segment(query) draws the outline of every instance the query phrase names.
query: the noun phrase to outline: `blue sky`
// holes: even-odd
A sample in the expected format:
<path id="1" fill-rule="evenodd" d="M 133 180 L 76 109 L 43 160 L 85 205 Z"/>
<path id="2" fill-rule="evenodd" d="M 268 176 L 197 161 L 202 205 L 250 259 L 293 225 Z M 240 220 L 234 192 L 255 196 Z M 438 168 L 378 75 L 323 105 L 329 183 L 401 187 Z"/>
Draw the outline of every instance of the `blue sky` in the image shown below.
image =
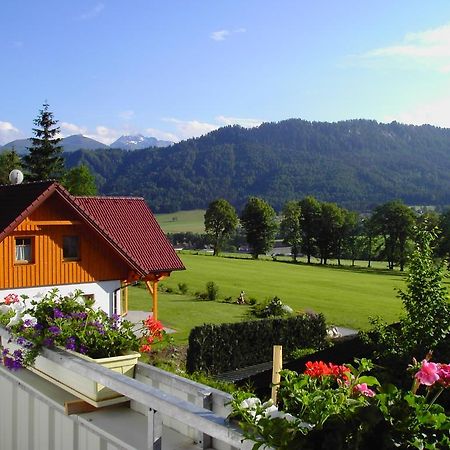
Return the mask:
<path id="1" fill-rule="evenodd" d="M 64 136 L 81 133 L 108 144 L 123 134 L 137 133 L 175 141 L 203 134 L 221 126 L 236 123 L 253 127 L 264 121 L 277 121 L 293 117 L 317 121 L 335 121 L 356 118 L 374 119 L 382 122 L 427 123 L 450 128 L 450 0 L 339 0 L 291 0 L 202 0 L 88 0 L 64 1 L 2 0 L 0 4 L 0 93 L 0 144 L 31 135 L 32 123 L 44 101 L 48 101 Z"/>

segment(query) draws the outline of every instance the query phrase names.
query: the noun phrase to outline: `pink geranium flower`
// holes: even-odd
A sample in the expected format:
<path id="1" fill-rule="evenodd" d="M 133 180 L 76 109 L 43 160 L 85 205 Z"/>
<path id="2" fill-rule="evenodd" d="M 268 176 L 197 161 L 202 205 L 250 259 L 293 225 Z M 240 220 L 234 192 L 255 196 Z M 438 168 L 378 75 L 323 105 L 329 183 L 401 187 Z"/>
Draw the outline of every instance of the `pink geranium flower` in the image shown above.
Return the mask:
<path id="1" fill-rule="evenodd" d="M 360 383 L 362 384 L 357 384 L 355 387 L 355 391 L 356 391 L 363 395 L 367 397 L 371 397 L 375 396 L 375 392 L 369 388 L 368 389 L 367 383 Z"/>
<path id="2" fill-rule="evenodd" d="M 445 387 L 449 387 L 450 385 L 450 364 L 439 364 L 439 368 L 438 373 L 439 378 L 438 382 L 443 386 Z"/>
<path id="3" fill-rule="evenodd" d="M 422 365 L 419 371 L 415 374 L 415 378 L 423 385 L 431 386 L 440 379 L 439 373 L 440 365 L 435 363 L 429 362 L 427 360 L 423 360 Z"/>

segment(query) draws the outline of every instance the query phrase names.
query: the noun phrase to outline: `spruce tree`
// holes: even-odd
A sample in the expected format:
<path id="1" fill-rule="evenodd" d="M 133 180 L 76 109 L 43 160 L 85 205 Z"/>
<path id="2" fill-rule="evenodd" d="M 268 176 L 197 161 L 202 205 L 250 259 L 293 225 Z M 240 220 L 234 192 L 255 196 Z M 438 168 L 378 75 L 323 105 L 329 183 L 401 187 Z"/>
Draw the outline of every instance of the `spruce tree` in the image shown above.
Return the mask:
<path id="1" fill-rule="evenodd" d="M 34 121 L 35 128 L 33 128 L 34 137 L 31 138 L 32 146 L 28 148 L 29 152 L 23 159 L 28 178 L 32 181 L 53 179 L 60 180 L 64 175 L 64 160 L 62 156 L 63 147 L 58 145 L 61 140 L 58 136 L 60 128 L 56 126 L 58 121 L 54 119 L 53 114 L 49 109 L 49 105 L 44 102 L 43 107 L 40 111 L 38 116 Z"/>

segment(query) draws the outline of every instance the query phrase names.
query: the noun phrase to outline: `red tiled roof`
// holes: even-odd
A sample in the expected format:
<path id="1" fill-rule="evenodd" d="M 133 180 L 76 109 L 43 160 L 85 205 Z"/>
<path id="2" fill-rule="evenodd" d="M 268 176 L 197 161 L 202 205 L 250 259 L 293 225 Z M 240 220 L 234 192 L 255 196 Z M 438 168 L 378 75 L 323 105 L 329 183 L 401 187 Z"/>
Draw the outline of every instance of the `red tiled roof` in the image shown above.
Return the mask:
<path id="1" fill-rule="evenodd" d="M 89 225 L 124 259 L 137 274 L 144 276 L 152 273 L 165 272 L 184 269 L 183 264 L 167 239 L 143 198 L 121 197 L 73 197 L 60 185 L 52 180 L 43 182 L 27 183 L 17 185 L 0 185 L 0 242 L 43 202 L 54 193 L 62 198 L 70 208 L 76 212 Z"/>
<path id="2" fill-rule="evenodd" d="M 163 271 L 184 270 L 183 264 L 167 239 L 143 198 L 121 197 L 74 197 L 74 203 L 86 212 L 100 230 L 113 242 L 115 246 L 122 250 L 135 265 L 141 275 Z"/>

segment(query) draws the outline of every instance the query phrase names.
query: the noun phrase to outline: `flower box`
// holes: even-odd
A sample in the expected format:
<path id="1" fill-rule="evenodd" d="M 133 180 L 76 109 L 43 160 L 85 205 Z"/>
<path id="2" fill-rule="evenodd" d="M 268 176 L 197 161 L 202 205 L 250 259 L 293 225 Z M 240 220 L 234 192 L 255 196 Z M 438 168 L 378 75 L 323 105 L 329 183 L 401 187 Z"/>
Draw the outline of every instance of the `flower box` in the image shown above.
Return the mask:
<path id="1" fill-rule="evenodd" d="M 127 398 L 95 381 L 78 374 L 42 356 L 38 356 L 33 366 L 28 367 L 30 370 L 56 385 L 91 404 L 94 406 L 105 406 L 122 402 L 127 401 Z M 129 377 L 134 377 L 134 370 L 141 353 L 134 352 L 124 355 L 114 357 L 94 359 L 84 355 L 72 351 L 64 350 L 68 353 L 89 362 L 93 362 Z"/>

